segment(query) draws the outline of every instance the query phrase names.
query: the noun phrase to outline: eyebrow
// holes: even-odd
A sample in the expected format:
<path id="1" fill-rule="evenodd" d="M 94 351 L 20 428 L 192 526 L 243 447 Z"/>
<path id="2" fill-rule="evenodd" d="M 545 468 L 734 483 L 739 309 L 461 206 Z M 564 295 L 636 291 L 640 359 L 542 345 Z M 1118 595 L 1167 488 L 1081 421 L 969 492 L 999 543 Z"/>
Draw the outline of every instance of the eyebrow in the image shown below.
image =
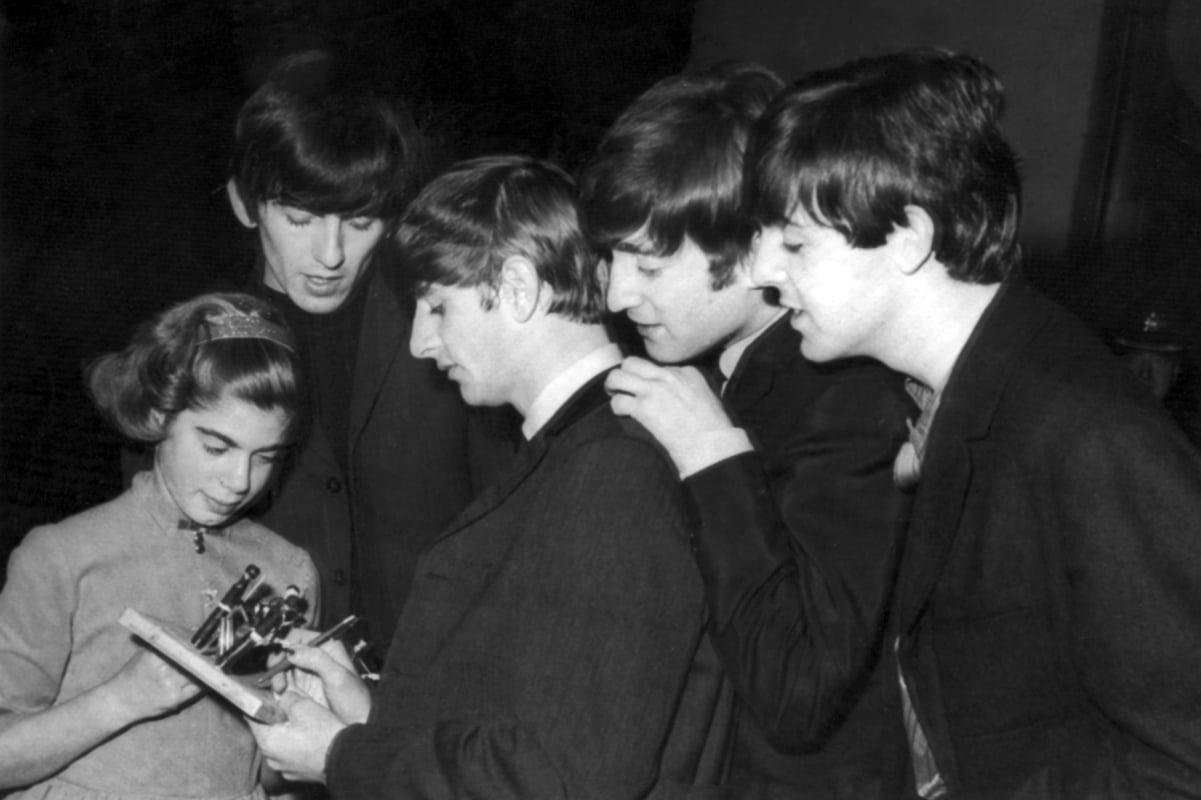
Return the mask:
<path id="1" fill-rule="evenodd" d="M 216 430 L 198 425 L 197 428 L 202 433 L 218 439 L 228 446 L 235 447 L 239 445 L 235 440 Z"/>
<path id="2" fill-rule="evenodd" d="M 218 431 L 207 427 L 199 425 L 195 427 L 202 433 L 216 438 L 229 447 L 239 448 L 241 445 L 237 441 Z M 257 452 L 280 450 L 287 447 L 286 443 L 279 444 L 259 449 Z"/>
<path id="3" fill-rule="evenodd" d="M 428 283 L 415 287 L 415 300 L 419 301 L 423 301 L 428 304 L 432 304 L 436 302 L 438 298 L 443 296 L 446 286 L 442 284 L 432 283 Z"/>
<path id="4" fill-rule="evenodd" d="M 611 249 L 615 251 L 634 255 L 655 256 L 660 255 L 658 251 L 651 243 L 637 244 L 622 240 L 612 245 Z"/>

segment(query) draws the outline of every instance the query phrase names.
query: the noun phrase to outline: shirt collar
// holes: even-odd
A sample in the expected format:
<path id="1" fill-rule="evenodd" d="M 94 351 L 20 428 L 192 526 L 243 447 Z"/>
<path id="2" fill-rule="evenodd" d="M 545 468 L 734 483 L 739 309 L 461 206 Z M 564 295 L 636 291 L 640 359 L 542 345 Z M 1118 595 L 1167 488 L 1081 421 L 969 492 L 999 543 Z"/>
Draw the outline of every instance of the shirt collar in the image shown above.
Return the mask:
<path id="1" fill-rule="evenodd" d="M 597 375 L 621 363 L 622 357 L 619 347 L 613 343 L 609 343 L 590 352 L 563 371 L 545 386 L 532 403 L 522 425 L 523 436 L 529 441 L 579 389 Z"/>

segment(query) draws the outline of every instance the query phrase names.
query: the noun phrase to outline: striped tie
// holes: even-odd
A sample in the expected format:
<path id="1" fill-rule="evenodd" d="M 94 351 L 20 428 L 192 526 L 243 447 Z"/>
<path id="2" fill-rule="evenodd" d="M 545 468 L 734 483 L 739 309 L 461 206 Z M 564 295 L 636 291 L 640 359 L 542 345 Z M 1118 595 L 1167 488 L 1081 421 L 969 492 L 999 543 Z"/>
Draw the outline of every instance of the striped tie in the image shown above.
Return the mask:
<path id="1" fill-rule="evenodd" d="M 907 391 L 918 406 L 921 412 L 917 422 L 907 421 L 909 432 L 909 439 L 901 446 L 894 463 L 894 484 L 905 491 L 914 488 L 920 479 L 922 461 L 930 428 L 941 398 L 940 394 L 912 379 L 907 379 L 905 385 Z"/>
<path id="2" fill-rule="evenodd" d="M 943 797 L 947 790 L 941 775 L 938 770 L 936 761 L 911 700 L 910 693 L 898 659 L 898 677 L 901 693 L 904 723 L 913 765 L 916 789 L 919 796 L 928 800 Z M 894 653 L 900 650 L 900 638 L 898 635 L 894 645 Z"/>

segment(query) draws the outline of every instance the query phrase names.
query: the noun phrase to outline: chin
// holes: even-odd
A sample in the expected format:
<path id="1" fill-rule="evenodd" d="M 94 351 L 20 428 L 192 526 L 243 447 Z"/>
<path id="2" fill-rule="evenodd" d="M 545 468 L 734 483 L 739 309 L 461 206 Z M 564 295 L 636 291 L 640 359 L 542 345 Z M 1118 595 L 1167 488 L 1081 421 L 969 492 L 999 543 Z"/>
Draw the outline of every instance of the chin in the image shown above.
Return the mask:
<path id="1" fill-rule="evenodd" d="M 254 500 L 245 500 L 232 510 L 228 512 L 216 511 L 209 507 L 197 509 L 195 513 L 189 513 L 190 518 L 199 524 L 209 527 L 220 527 L 240 517 Z M 257 497 L 257 491 L 253 497 Z"/>
<path id="2" fill-rule="evenodd" d="M 236 514 L 226 515 L 222 515 L 205 511 L 207 512 L 187 513 L 185 516 L 196 524 L 208 528 L 213 528 L 220 527 L 224 525 L 236 516 Z"/>
<path id="3" fill-rule="evenodd" d="M 317 298 L 309 296 L 305 296 L 302 302 L 297 302 L 296 297 L 291 298 L 293 303 L 302 310 L 311 314 L 324 314 L 331 313 L 339 309 L 345 302 L 346 296 L 330 297 L 321 297 Z"/>
<path id="4" fill-rule="evenodd" d="M 830 361 L 845 357 L 845 353 L 838 352 L 835 348 L 823 347 L 819 344 L 815 345 L 809 338 L 803 338 L 800 347 L 801 354 L 807 359 L 814 362 L 823 362 Z"/>
<path id="5" fill-rule="evenodd" d="M 679 347 L 657 345 L 643 341 L 646 348 L 647 355 L 653 360 L 662 364 L 677 364 L 690 360 L 700 353 L 692 353 L 683 348 Z"/>
<path id="6" fill-rule="evenodd" d="M 486 405 L 488 403 L 471 387 L 464 384 L 459 385 L 460 394 L 463 400 L 467 405 L 474 406 Z"/>

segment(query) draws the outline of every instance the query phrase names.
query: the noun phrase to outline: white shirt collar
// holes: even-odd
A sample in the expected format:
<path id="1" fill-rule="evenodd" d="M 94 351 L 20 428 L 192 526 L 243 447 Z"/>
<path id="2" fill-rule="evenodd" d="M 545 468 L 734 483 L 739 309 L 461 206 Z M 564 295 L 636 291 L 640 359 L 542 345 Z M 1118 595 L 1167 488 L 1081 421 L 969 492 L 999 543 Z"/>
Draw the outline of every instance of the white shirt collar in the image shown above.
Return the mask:
<path id="1" fill-rule="evenodd" d="M 613 343 L 609 343 L 592 351 L 566 369 L 545 386 L 532 403 L 522 425 L 522 433 L 527 440 L 531 439 L 579 389 L 600 373 L 620 364 L 622 357 L 619 347 Z"/>

